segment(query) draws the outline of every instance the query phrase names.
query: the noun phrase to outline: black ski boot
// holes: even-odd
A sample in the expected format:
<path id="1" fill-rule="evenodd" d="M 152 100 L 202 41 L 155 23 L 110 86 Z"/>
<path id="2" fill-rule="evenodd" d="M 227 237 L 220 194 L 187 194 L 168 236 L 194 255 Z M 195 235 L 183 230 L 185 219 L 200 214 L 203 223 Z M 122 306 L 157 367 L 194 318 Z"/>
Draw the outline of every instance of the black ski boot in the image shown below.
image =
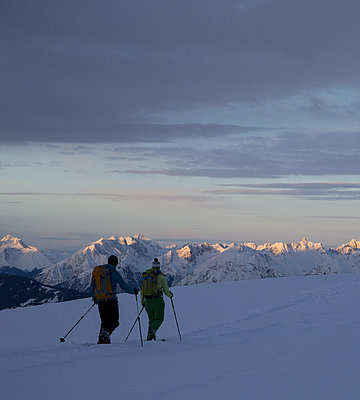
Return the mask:
<path id="1" fill-rule="evenodd" d="M 110 336 L 109 332 L 102 328 L 101 329 L 99 334 L 98 343 L 99 344 L 111 344 Z"/>
<path id="2" fill-rule="evenodd" d="M 156 341 L 156 334 L 155 336 L 156 330 L 151 326 L 149 326 L 148 331 L 147 337 L 147 341 L 151 341 L 152 340 Z"/>

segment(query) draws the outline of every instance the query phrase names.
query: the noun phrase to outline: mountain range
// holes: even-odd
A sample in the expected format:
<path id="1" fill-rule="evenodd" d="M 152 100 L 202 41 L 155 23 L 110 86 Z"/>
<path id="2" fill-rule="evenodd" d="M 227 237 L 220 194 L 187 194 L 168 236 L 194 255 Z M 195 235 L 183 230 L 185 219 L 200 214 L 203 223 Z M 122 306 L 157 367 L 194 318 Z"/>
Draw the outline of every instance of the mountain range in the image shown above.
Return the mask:
<path id="1" fill-rule="evenodd" d="M 260 245 L 249 242 L 227 244 L 223 243 L 208 244 L 210 243 L 162 246 L 157 242 L 140 235 L 102 238 L 56 263 L 42 251 L 33 246 L 28 246 L 20 239 L 7 235 L 0 242 L 0 274 L 22 275 L 23 277 L 32 278 L 41 284 L 58 289 L 69 289 L 87 295 L 93 266 L 106 264 L 109 255 L 115 254 L 119 259 L 118 271 L 130 285 L 139 286 L 141 274 L 145 269 L 149 268 L 154 257 L 159 258 L 163 270 L 170 286 L 177 286 L 249 279 L 344 273 L 360 273 L 360 241 L 352 240 L 335 248 L 325 249 L 321 243 L 315 243 L 304 239 L 296 243 L 268 243 Z"/>

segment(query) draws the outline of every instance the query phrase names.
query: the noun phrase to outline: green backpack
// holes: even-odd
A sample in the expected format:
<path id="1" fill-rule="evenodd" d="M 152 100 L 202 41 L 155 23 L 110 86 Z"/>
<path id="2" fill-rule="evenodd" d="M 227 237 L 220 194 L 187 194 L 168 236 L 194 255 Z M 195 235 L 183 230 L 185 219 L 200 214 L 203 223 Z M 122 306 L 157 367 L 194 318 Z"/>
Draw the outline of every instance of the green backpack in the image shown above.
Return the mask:
<path id="1" fill-rule="evenodd" d="M 156 297 L 160 295 L 160 291 L 158 290 L 157 281 L 157 276 L 162 273 L 159 271 L 154 271 L 153 269 L 149 269 L 142 273 L 142 278 L 141 289 L 143 294 L 145 298 L 152 298 Z"/>

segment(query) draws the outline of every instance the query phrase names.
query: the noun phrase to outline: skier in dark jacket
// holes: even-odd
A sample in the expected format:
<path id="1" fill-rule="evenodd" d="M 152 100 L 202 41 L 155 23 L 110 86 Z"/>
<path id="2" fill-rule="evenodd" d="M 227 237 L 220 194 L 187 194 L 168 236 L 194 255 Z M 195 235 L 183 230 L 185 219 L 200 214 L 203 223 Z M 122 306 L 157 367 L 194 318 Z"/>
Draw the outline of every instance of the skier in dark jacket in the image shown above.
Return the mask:
<path id="1" fill-rule="evenodd" d="M 93 300 L 98 306 L 101 321 L 101 325 L 99 335 L 98 344 L 111 344 L 110 336 L 115 329 L 119 326 L 119 310 L 116 292 L 116 286 L 119 285 L 126 293 L 138 295 L 138 288 L 131 288 L 123 279 L 117 270 L 115 269 L 118 264 L 118 259 L 115 255 L 111 255 L 108 259 L 108 264 L 99 267 L 95 267 L 93 271 L 93 275 L 91 283 L 91 292 Z M 100 271 L 101 277 L 97 278 L 96 271 Z"/>

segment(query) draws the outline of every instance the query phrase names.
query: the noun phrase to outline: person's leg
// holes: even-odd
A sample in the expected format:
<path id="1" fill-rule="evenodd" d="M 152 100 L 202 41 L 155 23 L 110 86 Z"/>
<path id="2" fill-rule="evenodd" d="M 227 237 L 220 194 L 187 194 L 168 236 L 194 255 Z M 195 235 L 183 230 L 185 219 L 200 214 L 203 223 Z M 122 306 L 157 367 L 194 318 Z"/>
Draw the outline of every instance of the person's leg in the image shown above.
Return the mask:
<path id="1" fill-rule="evenodd" d="M 109 333 L 110 336 L 119 325 L 119 310 L 118 301 L 117 299 L 113 299 L 108 301 L 108 311 L 109 315 L 107 327 L 107 330 Z"/>
<path id="2" fill-rule="evenodd" d="M 155 318 L 154 308 L 153 304 L 155 299 L 147 299 L 145 305 L 145 309 L 147 313 L 149 321 L 147 339 L 147 341 L 151 341 L 151 340 L 155 339 L 155 332 L 152 326 Z"/>
<path id="3" fill-rule="evenodd" d="M 113 331 L 119 326 L 119 316 L 118 303 L 117 299 L 113 299 L 115 300 L 102 301 L 98 303 L 99 313 L 100 314 L 101 324 L 98 343 L 103 343 L 110 344 L 110 336 Z"/>
<path id="4" fill-rule="evenodd" d="M 165 303 L 163 297 L 159 297 L 155 299 L 154 300 L 153 310 L 154 316 L 152 326 L 154 328 L 155 332 L 159 329 L 162 324 L 164 320 Z"/>
<path id="5" fill-rule="evenodd" d="M 110 340 L 110 337 L 108 332 L 106 328 L 108 324 L 108 319 L 107 302 L 103 301 L 99 301 L 98 304 L 99 313 L 101 321 L 101 323 L 99 335 L 98 340 L 98 344 L 108 344 Z"/>

